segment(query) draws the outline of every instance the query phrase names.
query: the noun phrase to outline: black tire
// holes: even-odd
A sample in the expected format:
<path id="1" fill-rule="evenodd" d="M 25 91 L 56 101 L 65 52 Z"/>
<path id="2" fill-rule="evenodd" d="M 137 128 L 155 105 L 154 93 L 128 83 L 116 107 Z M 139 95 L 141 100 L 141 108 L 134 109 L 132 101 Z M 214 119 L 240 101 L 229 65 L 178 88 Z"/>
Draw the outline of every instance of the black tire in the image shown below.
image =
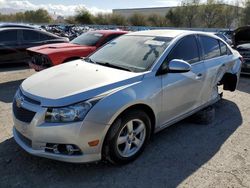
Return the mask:
<path id="1" fill-rule="evenodd" d="M 114 164 L 126 164 L 136 159 L 143 151 L 149 140 L 151 133 L 151 123 L 150 119 L 146 113 L 142 111 L 136 110 L 132 110 L 123 114 L 115 120 L 115 121 L 111 126 L 106 136 L 103 148 L 103 158 Z M 124 157 L 120 155 L 117 146 L 117 142 L 119 135 L 119 134 L 128 122 L 135 119 L 138 119 L 144 123 L 146 130 L 145 139 L 142 145 L 138 151 L 133 155 L 129 157 Z"/>

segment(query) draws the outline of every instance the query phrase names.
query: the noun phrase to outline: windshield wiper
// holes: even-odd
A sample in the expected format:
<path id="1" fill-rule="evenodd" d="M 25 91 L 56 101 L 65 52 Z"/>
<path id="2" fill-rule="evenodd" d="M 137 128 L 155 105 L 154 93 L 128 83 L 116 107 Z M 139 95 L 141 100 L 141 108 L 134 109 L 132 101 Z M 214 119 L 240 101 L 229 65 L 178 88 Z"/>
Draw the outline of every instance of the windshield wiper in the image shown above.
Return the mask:
<path id="1" fill-rule="evenodd" d="M 111 64 L 106 62 L 107 63 L 97 62 L 95 63 L 103 66 L 111 67 L 112 68 L 116 68 L 121 70 L 125 70 L 131 72 L 133 72 L 131 69 L 120 65 Z"/>
<path id="2" fill-rule="evenodd" d="M 90 58 L 88 57 L 83 60 L 91 63 L 97 64 L 97 62 L 96 62 Z"/>
<path id="3" fill-rule="evenodd" d="M 127 70 L 125 71 L 133 72 L 131 69 L 120 65 L 111 64 L 106 62 L 97 62 L 92 59 L 89 57 L 88 57 L 83 60 L 91 63 L 96 64 L 97 64 L 108 67 L 115 68 L 122 70 Z"/>

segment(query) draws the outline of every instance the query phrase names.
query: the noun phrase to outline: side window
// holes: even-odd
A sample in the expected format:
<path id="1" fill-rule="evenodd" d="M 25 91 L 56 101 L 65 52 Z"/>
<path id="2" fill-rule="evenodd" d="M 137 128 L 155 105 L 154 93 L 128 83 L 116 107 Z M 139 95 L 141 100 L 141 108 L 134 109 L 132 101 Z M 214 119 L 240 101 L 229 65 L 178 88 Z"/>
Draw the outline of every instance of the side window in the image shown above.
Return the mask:
<path id="1" fill-rule="evenodd" d="M 226 44 L 224 44 L 221 40 L 220 42 L 220 46 L 221 56 L 228 55 L 227 49 L 228 51 Z"/>
<path id="2" fill-rule="evenodd" d="M 0 43 L 6 43 L 13 42 L 17 42 L 17 30 L 11 30 L 7 31 L 4 31 L 0 32 Z"/>
<path id="3" fill-rule="evenodd" d="M 39 41 L 40 39 L 39 34 L 40 33 L 35 31 L 29 30 L 23 30 L 23 40 L 26 42 Z"/>
<path id="4" fill-rule="evenodd" d="M 173 49 L 170 53 L 167 58 L 167 62 L 168 62 L 174 59 L 179 59 L 184 60 L 191 64 L 196 62 L 200 61 L 199 53 L 197 44 L 195 36 L 188 36 L 184 38 L 173 48 Z"/>
<path id="5" fill-rule="evenodd" d="M 220 53 L 220 48 L 218 40 L 207 36 L 200 36 L 202 46 L 204 50 L 204 56 L 205 60 L 217 57 L 219 57 L 221 52 Z"/>
<path id="6" fill-rule="evenodd" d="M 50 40 L 54 39 L 54 37 L 43 33 L 40 33 L 40 40 L 42 41 L 46 40 Z"/>
<path id="7" fill-rule="evenodd" d="M 114 39 L 118 37 L 119 36 L 121 35 L 117 34 L 113 34 L 108 36 L 102 41 L 101 46 Z"/>

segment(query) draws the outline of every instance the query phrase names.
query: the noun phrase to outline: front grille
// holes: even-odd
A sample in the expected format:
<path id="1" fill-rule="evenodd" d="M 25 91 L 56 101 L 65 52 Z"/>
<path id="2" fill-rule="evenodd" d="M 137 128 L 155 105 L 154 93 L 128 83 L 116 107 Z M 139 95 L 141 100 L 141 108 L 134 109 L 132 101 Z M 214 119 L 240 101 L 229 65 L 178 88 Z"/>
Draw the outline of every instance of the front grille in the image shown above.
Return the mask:
<path id="1" fill-rule="evenodd" d="M 30 111 L 21 107 L 18 107 L 16 101 L 17 100 L 14 100 L 13 105 L 13 112 L 16 118 L 19 120 L 23 122 L 30 123 L 34 117 L 36 113 L 32 111 Z"/>
<path id="2" fill-rule="evenodd" d="M 51 67 L 51 62 L 50 58 L 46 55 L 32 52 L 29 52 L 29 54 L 31 57 L 31 63 L 36 64 L 34 65 L 42 66 L 46 68 Z"/>
<path id="3" fill-rule="evenodd" d="M 32 141 L 24 136 L 17 130 L 15 128 L 18 138 L 19 136 L 19 139 L 29 147 L 32 147 Z"/>
<path id="4" fill-rule="evenodd" d="M 246 51 L 248 50 L 239 50 L 239 52 L 243 57 L 244 58 L 250 58 L 250 50 Z"/>

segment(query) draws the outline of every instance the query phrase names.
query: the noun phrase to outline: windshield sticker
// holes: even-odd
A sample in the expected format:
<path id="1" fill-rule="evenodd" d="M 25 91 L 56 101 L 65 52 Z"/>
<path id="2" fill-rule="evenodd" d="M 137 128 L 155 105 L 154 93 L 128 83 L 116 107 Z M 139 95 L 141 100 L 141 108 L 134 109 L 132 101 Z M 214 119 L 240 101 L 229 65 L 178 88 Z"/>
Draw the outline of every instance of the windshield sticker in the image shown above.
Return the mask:
<path id="1" fill-rule="evenodd" d="M 156 46 L 162 46 L 166 43 L 163 41 L 149 40 L 148 40 L 144 43 L 144 44 Z"/>

